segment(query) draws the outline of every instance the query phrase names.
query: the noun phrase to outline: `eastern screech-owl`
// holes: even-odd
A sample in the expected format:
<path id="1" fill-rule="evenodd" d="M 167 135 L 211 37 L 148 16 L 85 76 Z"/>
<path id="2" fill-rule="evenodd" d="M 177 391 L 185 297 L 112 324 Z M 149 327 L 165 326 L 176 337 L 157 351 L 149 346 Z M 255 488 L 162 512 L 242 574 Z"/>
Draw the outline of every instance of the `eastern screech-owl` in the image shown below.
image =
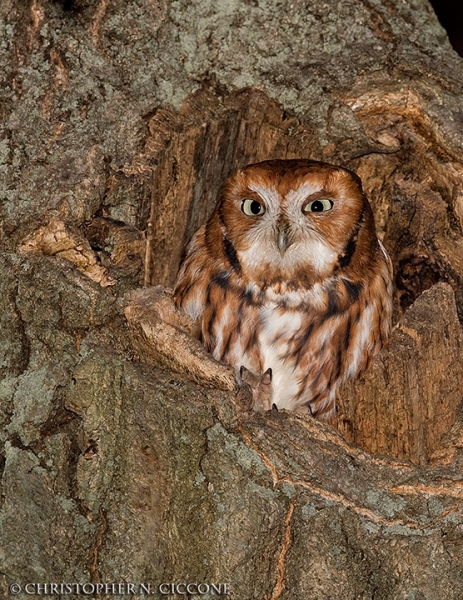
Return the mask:
<path id="1" fill-rule="evenodd" d="M 272 160 L 246 166 L 230 177 L 212 216 L 195 234 L 189 244 L 176 281 L 174 295 L 175 303 L 201 324 L 201 340 L 215 358 L 241 370 L 241 366 L 258 373 L 272 369 L 272 403 L 281 408 L 311 413 L 318 418 L 326 419 L 334 412 L 336 390 L 341 382 L 362 372 L 387 340 L 391 327 L 392 299 L 392 264 L 376 235 L 372 210 L 362 190 L 360 179 L 347 169 L 311 160 Z"/>

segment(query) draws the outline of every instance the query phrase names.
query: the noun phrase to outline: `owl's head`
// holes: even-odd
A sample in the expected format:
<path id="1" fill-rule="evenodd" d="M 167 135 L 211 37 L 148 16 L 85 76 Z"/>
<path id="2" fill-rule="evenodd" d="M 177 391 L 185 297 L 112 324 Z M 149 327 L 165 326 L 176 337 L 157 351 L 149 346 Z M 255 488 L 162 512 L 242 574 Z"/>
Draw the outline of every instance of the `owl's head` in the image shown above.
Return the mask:
<path id="1" fill-rule="evenodd" d="M 256 279 L 268 278 L 270 272 L 276 276 L 293 277 L 302 271 L 313 280 L 328 276 L 337 269 L 358 268 L 365 265 L 379 248 L 375 232 L 373 215 L 369 204 L 362 190 L 360 179 L 347 169 L 312 160 L 299 159 L 295 160 L 272 160 L 246 166 L 232 175 L 225 186 L 223 195 L 211 219 L 210 231 L 220 229 L 243 272 L 252 272 Z"/>

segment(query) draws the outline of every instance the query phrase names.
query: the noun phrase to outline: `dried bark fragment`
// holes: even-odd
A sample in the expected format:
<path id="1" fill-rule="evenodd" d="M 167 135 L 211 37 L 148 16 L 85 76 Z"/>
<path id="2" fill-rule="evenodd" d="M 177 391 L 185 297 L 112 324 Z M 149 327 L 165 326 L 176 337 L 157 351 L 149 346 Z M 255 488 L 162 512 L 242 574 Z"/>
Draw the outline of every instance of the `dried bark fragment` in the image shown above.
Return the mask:
<path id="1" fill-rule="evenodd" d="M 45 226 L 41 227 L 26 238 L 20 247 L 20 251 L 25 253 L 30 252 L 41 253 L 48 256 L 56 256 L 67 260 L 75 264 L 80 272 L 99 284 L 103 287 L 111 286 L 116 284 L 116 280 L 109 275 L 106 268 L 100 264 L 96 255 L 86 238 L 74 231 L 60 219 L 53 219 Z"/>

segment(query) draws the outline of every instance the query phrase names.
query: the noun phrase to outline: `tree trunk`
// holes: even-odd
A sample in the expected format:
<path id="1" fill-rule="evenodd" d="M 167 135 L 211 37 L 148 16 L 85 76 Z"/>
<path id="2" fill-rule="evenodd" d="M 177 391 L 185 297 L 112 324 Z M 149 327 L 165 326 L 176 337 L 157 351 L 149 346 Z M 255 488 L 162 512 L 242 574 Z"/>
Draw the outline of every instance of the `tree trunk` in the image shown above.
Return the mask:
<path id="1" fill-rule="evenodd" d="M 3 595 L 73 597 L 122 595 L 143 598 L 181 597 L 186 589 L 159 584 L 203 584 L 190 589 L 189 598 L 228 597 L 236 600 L 407 599 L 462 599 L 463 518 L 462 335 L 459 319 L 463 317 L 463 155 L 462 60 L 454 53 L 427 0 L 321 0 L 266 3 L 261 0 L 205 3 L 104 0 L 4 0 L 0 7 L 1 113 L 0 412 L 2 451 L 0 458 L 0 589 Z M 395 327 L 390 344 L 361 379 L 340 390 L 337 416 L 330 426 L 290 412 L 246 415 L 240 394 L 226 372 L 214 372 L 207 380 L 176 372 L 162 352 L 150 352 L 150 337 L 159 324 L 140 309 L 127 312 L 127 292 L 146 285 L 172 285 L 185 242 L 211 212 L 225 178 L 237 167 L 264 159 L 306 157 L 344 165 L 360 174 L 375 213 L 378 232 L 392 257 L 395 270 Z M 210 359 L 197 350 L 198 369 Z M 121 589 L 101 587 L 116 582 Z"/>

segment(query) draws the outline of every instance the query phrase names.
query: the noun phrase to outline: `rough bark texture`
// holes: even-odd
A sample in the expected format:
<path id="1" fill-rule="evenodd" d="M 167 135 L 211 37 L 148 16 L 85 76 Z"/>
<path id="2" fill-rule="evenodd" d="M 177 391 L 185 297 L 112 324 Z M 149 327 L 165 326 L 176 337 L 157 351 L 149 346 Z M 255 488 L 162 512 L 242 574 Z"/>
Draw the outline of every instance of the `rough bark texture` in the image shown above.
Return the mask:
<path id="1" fill-rule="evenodd" d="M 423 464 L 429 461 L 436 450 L 440 448 L 442 437 L 456 421 L 462 399 L 463 363 L 463 336 L 457 315 L 453 291 L 450 286 L 441 283 L 424 292 L 406 312 L 392 333 L 388 348 L 381 352 L 367 372 L 359 380 L 347 383 L 339 394 L 337 414 L 333 423 L 346 439 L 375 453 L 391 455 Z"/>
<path id="2" fill-rule="evenodd" d="M 458 410 L 463 390 L 459 317 L 463 317 L 463 159 L 462 60 L 454 53 L 426 0 L 351 0 L 199 2 L 100 0 L 4 0 L 0 5 L 0 170 L 1 176 L 0 379 L 0 592 L 5 596 L 14 581 L 23 587 L 34 582 L 130 582 L 157 585 L 164 581 L 228 582 L 232 599 L 456 600 L 463 597 L 462 427 Z M 396 276 L 396 327 L 390 346 L 361 381 L 341 391 L 337 428 L 355 447 L 329 426 L 286 412 L 249 416 L 240 411 L 240 391 L 226 378 L 216 387 L 167 370 L 162 354 L 151 353 L 148 342 L 158 316 L 128 311 L 123 295 L 144 283 L 171 285 L 184 242 L 211 211 L 223 180 L 235 167 L 261 159 L 297 156 L 321 159 L 357 170 L 373 205 L 381 238 L 392 255 Z M 135 597 L 164 597 L 139 591 Z"/>

